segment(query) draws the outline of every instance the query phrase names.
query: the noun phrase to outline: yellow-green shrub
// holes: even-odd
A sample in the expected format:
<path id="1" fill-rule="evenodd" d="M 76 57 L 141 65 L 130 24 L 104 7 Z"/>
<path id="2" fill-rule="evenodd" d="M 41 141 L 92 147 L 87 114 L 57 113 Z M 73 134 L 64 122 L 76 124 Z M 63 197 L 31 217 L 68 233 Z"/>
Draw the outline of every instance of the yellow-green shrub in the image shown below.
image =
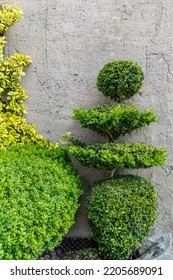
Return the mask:
<path id="1" fill-rule="evenodd" d="M 13 5 L 3 4 L 2 6 L 2 10 L 0 12 L 0 34 L 7 30 L 10 25 L 19 20 L 22 14 L 22 10 L 16 5 L 15 4 Z"/>
<path id="2" fill-rule="evenodd" d="M 27 124 L 24 114 L 26 113 L 26 108 L 23 103 L 27 97 L 23 88 L 19 83 L 20 78 L 25 75 L 24 71 L 24 67 L 31 63 L 30 57 L 22 54 L 15 54 L 9 57 L 4 57 L 3 52 L 5 41 L 5 37 L 3 36 L 3 32 L 6 31 L 11 24 L 17 21 L 21 18 L 22 12 L 20 8 L 15 5 L 11 5 L 3 4 L 0 13 L 0 148 L 6 148 L 17 143 L 26 143 L 30 142 L 42 143 L 46 143 L 46 140 L 43 136 L 39 135 L 35 129 L 35 126 Z"/>
<path id="3" fill-rule="evenodd" d="M 24 116 L 20 116 L 7 112 L 9 113 L 1 113 L 0 116 L 0 149 L 9 147 L 10 146 L 19 143 L 23 143 L 21 144 L 32 142 L 30 141 L 37 143 L 46 143 L 46 142 L 45 138 L 37 133 L 35 129 L 35 125 L 28 125 L 23 117 Z"/>

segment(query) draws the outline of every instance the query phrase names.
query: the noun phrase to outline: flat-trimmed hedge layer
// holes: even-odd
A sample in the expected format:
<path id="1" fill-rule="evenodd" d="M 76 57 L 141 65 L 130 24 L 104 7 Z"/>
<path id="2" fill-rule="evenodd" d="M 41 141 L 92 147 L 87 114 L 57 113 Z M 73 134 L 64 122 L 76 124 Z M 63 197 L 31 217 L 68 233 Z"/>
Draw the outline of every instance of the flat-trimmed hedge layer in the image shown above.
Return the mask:
<path id="1" fill-rule="evenodd" d="M 141 110 L 137 108 L 133 105 L 119 104 L 113 104 L 110 103 L 106 104 L 98 105 L 93 108 L 87 110 L 81 109 L 73 109 L 74 115 L 74 119 L 80 121 L 81 125 L 85 128 L 89 128 L 99 133 L 108 138 L 112 141 L 138 128 L 144 127 L 148 125 L 152 122 L 157 121 L 157 116 L 154 114 L 152 109 L 146 110 L 142 112 Z"/>
<path id="2" fill-rule="evenodd" d="M 69 151 L 72 155 L 76 157 L 79 162 L 83 165 L 89 167 L 93 167 L 100 170 L 108 170 L 128 168 L 147 168 L 153 166 L 159 166 L 165 164 L 165 159 L 167 155 L 167 152 L 165 148 L 158 148 L 141 143 L 127 143 L 123 142 L 103 143 L 94 144 L 90 145 L 86 145 L 78 141 L 74 141 L 72 145 L 69 147 Z"/>

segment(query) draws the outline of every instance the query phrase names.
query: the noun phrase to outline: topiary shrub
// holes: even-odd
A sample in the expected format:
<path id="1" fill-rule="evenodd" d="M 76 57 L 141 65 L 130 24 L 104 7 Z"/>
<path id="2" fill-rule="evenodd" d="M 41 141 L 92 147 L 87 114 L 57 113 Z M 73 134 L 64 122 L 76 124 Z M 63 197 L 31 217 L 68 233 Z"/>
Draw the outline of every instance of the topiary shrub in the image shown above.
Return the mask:
<path id="1" fill-rule="evenodd" d="M 81 109 L 73 109 L 74 115 L 74 119 L 79 120 L 83 128 L 89 128 L 101 134 L 106 137 L 111 141 L 114 141 L 127 133 L 129 133 L 135 129 L 147 126 L 152 122 L 157 121 L 157 116 L 154 114 L 152 109 L 147 110 L 143 112 L 137 108 L 133 105 L 129 106 L 124 104 L 119 104 L 117 105 L 109 103 L 108 104 L 104 104 L 96 106 L 93 108 L 87 110 Z"/>
<path id="2" fill-rule="evenodd" d="M 53 249 L 62 242 L 62 237 L 66 234 L 74 222 L 74 216 L 79 205 L 78 200 L 81 193 L 81 182 L 78 176 L 72 167 L 66 152 L 61 148 L 47 148 L 43 146 L 30 144 L 12 146 L 7 150 L 0 150 L 0 243 L 0 260 L 28 260 L 37 259 L 44 251 Z"/>
<path id="3" fill-rule="evenodd" d="M 143 83 L 144 79 L 144 74 L 142 69 L 138 64 L 131 61 L 125 60 L 119 60 L 117 61 L 113 61 L 105 65 L 101 71 L 100 69 L 100 71 L 97 78 L 97 86 L 100 91 L 106 96 L 108 96 L 118 102 L 121 102 L 127 99 L 128 99 L 139 91 Z"/>
<path id="4" fill-rule="evenodd" d="M 100 252 L 104 257 L 116 259 L 125 259 L 138 247 L 142 239 L 146 237 L 155 220 L 157 207 L 156 202 L 156 193 L 150 182 L 141 177 L 136 176 L 126 176 L 119 178 L 114 177 L 116 171 L 126 168 L 147 168 L 153 166 L 159 166 L 164 164 L 167 154 L 166 148 L 158 148 L 141 143 L 131 143 L 117 142 L 118 137 L 129 133 L 135 129 L 146 126 L 158 119 L 151 109 L 143 112 L 132 105 L 118 104 L 117 105 L 108 103 L 108 104 L 99 105 L 87 110 L 79 109 L 74 109 L 74 119 L 80 121 L 83 127 L 92 129 L 106 137 L 111 142 L 105 143 L 98 143 L 90 145 L 86 145 L 77 140 L 71 140 L 71 144 L 68 149 L 70 153 L 78 159 L 81 164 L 88 167 L 93 167 L 100 170 L 107 170 L 111 171 L 110 175 L 112 179 L 92 187 L 87 206 L 89 214 L 89 219 L 92 227 L 93 233 L 97 240 Z M 141 67 L 131 61 L 123 61 L 113 61 L 105 65 L 99 73 L 97 80 L 98 89 L 111 98 L 118 102 L 122 102 L 138 92 L 142 85 L 144 79 L 144 75 Z"/>
<path id="5" fill-rule="evenodd" d="M 93 231 L 99 246 L 99 253 L 109 259 L 118 259 L 120 260 L 127 259 L 131 253 L 135 251 L 140 245 L 140 241 L 146 237 L 154 222 L 157 215 L 157 196 L 153 187 L 150 181 L 138 176 L 127 175 L 122 177 L 106 180 L 105 182 L 99 183 L 92 187 L 87 203 L 88 215 L 90 222 L 92 231 Z"/>
<path id="6" fill-rule="evenodd" d="M 76 143 L 74 140 L 73 144 L 69 148 L 69 152 L 75 156 L 80 163 L 85 166 L 89 167 L 93 167 L 99 170 L 108 170 L 110 171 L 114 169 L 118 170 L 126 168 L 147 168 L 153 166 L 160 166 L 164 164 L 167 153 L 166 149 L 162 148 L 158 148 L 141 143 L 125 143 L 121 142 L 105 143 L 101 143 L 89 145 L 86 145 L 77 141 Z"/>
<path id="7" fill-rule="evenodd" d="M 10 25 L 17 21 L 21 18 L 22 12 L 20 8 L 15 5 L 11 5 L 3 4 L 0 13 L 0 149 L 6 148 L 12 145 L 19 143 L 26 143 L 30 142 L 41 143 L 45 144 L 47 142 L 45 138 L 41 135 L 39 135 L 35 129 L 35 125 L 31 125 L 27 124 L 24 114 L 26 113 L 26 109 L 23 103 L 27 97 L 23 88 L 19 83 L 20 78 L 25 75 L 23 71 L 24 67 L 25 67 L 31 63 L 31 57 L 20 54 L 16 54 L 10 57 L 4 57 L 3 50 L 5 42 L 5 38 L 3 35 Z"/>

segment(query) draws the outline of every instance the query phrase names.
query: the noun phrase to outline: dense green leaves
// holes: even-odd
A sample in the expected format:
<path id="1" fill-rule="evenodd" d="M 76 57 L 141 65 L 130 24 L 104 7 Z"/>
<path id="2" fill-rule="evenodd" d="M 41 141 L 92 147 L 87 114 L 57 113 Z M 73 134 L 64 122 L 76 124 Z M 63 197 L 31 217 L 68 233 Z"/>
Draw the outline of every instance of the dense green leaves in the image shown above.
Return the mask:
<path id="1" fill-rule="evenodd" d="M 74 222 L 74 216 L 79 205 L 78 200 L 81 193 L 81 183 L 78 176 L 72 167 L 69 159 L 65 151 L 60 148 L 47 148 L 39 145 L 30 144 L 26 145 L 18 145 L 5 150 L 0 151 L 0 260 L 36 259 L 46 250 L 50 250 L 56 247 L 61 242 L 62 238 L 67 232 Z"/>
<path id="2" fill-rule="evenodd" d="M 88 110 L 81 109 L 77 109 L 73 110 L 74 114 L 74 119 L 80 121 L 83 127 L 91 129 L 105 136 L 112 141 L 113 141 L 121 136 L 134 130 L 138 128 L 146 126 L 153 122 L 157 120 L 157 116 L 154 114 L 152 109 L 143 112 L 137 108 L 133 105 L 129 106 L 124 104 L 119 104 L 117 105 L 109 103 L 107 104 L 99 105 L 95 107 Z"/>
<path id="3" fill-rule="evenodd" d="M 113 61 L 105 65 L 101 71 L 100 69 L 100 71 L 97 78 L 97 86 L 100 91 L 105 95 L 108 96 L 118 102 L 122 102 L 124 100 L 128 99 L 139 91 L 143 83 L 144 79 L 144 74 L 142 68 L 135 63 L 131 61 L 123 60 L 116 60 L 118 61 Z"/>
<path id="4" fill-rule="evenodd" d="M 118 143 L 119 142 L 109 143 L 103 143 L 88 145 L 80 144 L 80 141 L 74 141 L 72 145 L 69 147 L 69 151 L 72 155 L 76 157 L 81 164 L 88 167 L 93 167 L 100 170 L 108 170 L 128 168 L 147 168 L 153 166 L 159 166 L 165 164 L 165 159 L 167 155 L 166 149 L 162 148 L 157 148 L 141 143 L 126 143 L 122 142 Z"/>
<path id="5" fill-rule="evenodd" d="M 151 182 L 141 177 L 129 175 L 107 180 L 92 187 L 91 192 L 88 198 L 87 205 L 89 220 L 95 237 L 98 242 L 100 254 L 106 259 L 127 259 L 131 253 L 138 248 L 142 239 L 146 237 L 154 222 L 157 215 L 157 196 Z"/>

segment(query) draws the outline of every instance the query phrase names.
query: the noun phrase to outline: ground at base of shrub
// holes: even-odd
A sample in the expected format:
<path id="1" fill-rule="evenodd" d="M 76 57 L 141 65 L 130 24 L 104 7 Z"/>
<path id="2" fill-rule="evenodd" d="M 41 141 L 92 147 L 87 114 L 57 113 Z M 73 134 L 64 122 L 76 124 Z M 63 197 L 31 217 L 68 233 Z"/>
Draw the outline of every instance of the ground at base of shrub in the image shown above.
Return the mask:
<path id="1" fill-rule="evenodd" d="M 63 251 L 59 249 L 55 249 L 49 252 L 44 253 L 40 258 L 39 260 L 104 260 L 104 258 L 98 253 L 98 249 L 96 248 L 89 248 L 85 249 L 82 249 L 73 251 L 63 252 Z M 129 260 L 131 260 L 135 259 L 139 257 L 139 253 L 137 250 L 134 254 L 129 257 Z"/>
<path id="2" fill-rule="evenodd" d="M 96 248 L 89 248 L 87 249 L 82 249 L 73 251 L 63 252 L 61 250 L 57 249 L 53 250 L 49 252 L 47 252 L 39 259 L 42 260 L 99 260 L 103 259 L 99 254 Z"/>

